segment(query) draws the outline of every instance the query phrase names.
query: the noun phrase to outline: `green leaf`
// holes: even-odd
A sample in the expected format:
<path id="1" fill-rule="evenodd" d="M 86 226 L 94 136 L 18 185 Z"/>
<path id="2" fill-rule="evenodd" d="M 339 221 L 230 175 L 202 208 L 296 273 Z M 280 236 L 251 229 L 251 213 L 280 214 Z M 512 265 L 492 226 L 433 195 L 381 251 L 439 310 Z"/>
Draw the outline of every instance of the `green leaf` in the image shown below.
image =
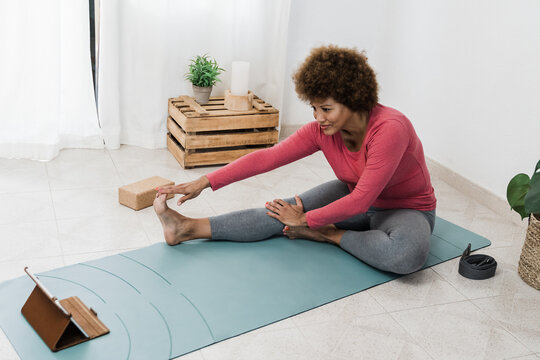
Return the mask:
<path id="1" fill-rule="evenodd" d="M 513 177 L 509 183 L 507 189 L 507 199 L 512 209 L 519 213 L 523 220 L 530 214 L 526 212 L 524 202 L 525 196 L 529 190 L 530 186 L 530 179 L 528 175 L 522 173 Z"/>
<path id="2" fill-rule="evenodd" d="M 540 168 L 540 160 L 535 168 L 535 172 L 531 178 L 530 183 L 530 188 L 526 194 L 524 199 L 524 203 L 525 211 L 530 214 L 531 213 L 540 213 L 540 171 L 538 171 Z"/>
<path id="3" fill-rule="evenodd" d="M 216 60 L 209 57 L 208 54 L 196 56 L 194 59 L 191 59 L 191 63 L 188 67 L 189 72 L 185 75 L 185 79 L 192 82 L 194 85 L 204 87 L 211 86 L 215 85 L 216 82 L 221 81 L 218 77 L 225 70 L 219 67 Z"/>

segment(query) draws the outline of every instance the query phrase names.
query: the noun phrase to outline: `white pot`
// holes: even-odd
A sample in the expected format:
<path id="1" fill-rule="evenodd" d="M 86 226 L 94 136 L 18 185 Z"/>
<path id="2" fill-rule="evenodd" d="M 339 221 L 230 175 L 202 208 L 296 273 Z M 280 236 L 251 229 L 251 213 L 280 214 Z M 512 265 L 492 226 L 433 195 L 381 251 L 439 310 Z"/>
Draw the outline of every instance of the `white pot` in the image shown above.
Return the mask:
<path id="1" fill-rule="evenodd" d="M 208 103 L 210 95 L 212 91 L 213 86 L 207 87 L 200 87 L 193 85 L 193 87 L 192 85 L 194 97 L 196 102 L 202 105 Z"/>

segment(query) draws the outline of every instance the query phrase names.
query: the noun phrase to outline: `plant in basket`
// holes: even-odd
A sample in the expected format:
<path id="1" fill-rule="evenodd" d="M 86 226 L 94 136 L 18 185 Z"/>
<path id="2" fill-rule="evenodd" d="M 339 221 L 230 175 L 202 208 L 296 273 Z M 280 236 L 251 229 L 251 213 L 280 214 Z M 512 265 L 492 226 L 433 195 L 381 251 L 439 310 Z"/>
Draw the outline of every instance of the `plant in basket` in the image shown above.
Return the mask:
<path id="1" fill-rule="evenodd" d="M 539 160 L 531 177 L 526 174 L 520 173 L 513 177 L 509 183 L 507 189 L 507 199 L 512 209 L 519 213 L 522 219 L 528 217 L 529 221 L 526 238 L 523 247 L 518 268 L 518 272 L 521 277 L 526 283 L 535 288 L 540 290 L 540 162 Z"/>
<path id="2" fill-rule="evenodd" d="M 206 104 L 208 101 L 213 87 L 217 82 L 222 81 L 217 77 L 225 70 L 219 66 L 215 59 L 211 58 L 206 54 L 204 55 L 200 55 L 190 60 L 189 71 L 185 74 L 185 78 L 192 83 L 195 100 L 200 104 Z"/>
<path id="3" fill-rule="evenodd" d="M 509 183 L 507 189 L 507 199 L 512 209 L 519 213 L 522 218 L 523 219 L 530 216 L 530 214 L 534 214 L 537 219 L 540 218 L 540 161 L 538 161 L 532 176 L 529 178 L 528 174 L 520 173 L 513 177 Z"/>

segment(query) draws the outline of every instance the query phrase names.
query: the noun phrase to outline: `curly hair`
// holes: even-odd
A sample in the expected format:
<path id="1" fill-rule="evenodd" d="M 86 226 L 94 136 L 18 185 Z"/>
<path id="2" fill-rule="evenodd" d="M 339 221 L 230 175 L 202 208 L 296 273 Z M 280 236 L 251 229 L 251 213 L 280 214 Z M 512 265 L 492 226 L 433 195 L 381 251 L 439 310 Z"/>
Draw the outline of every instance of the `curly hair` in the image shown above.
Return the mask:
<path id="1" fill-rule="evenodd" d="M 364 51 L 359 52 L 355 49 L 343 48 L 333 45 L 313 48 L 310 54 L 292 76 L 296 91 L 300 99 L 304 101 L 310 101 L 331 98 L 356 112 L 369 111 L 378 103 L 378 85 L 375 73 L 369 65 Z"/>

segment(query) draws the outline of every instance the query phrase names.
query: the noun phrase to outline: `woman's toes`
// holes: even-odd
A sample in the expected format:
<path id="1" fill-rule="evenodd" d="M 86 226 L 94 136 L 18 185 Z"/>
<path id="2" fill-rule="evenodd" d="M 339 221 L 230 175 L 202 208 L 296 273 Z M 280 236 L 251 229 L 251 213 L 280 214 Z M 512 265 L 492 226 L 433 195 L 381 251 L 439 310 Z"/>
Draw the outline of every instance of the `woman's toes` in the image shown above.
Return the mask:
<path id="1" fill-rule="evenodd" d="M 167 194 L 158 194 L 154 200 L 153 205 L 154 209 L 158 216 L 162 214 L 166 211 L 168 207 L 166 202 Z"/>

